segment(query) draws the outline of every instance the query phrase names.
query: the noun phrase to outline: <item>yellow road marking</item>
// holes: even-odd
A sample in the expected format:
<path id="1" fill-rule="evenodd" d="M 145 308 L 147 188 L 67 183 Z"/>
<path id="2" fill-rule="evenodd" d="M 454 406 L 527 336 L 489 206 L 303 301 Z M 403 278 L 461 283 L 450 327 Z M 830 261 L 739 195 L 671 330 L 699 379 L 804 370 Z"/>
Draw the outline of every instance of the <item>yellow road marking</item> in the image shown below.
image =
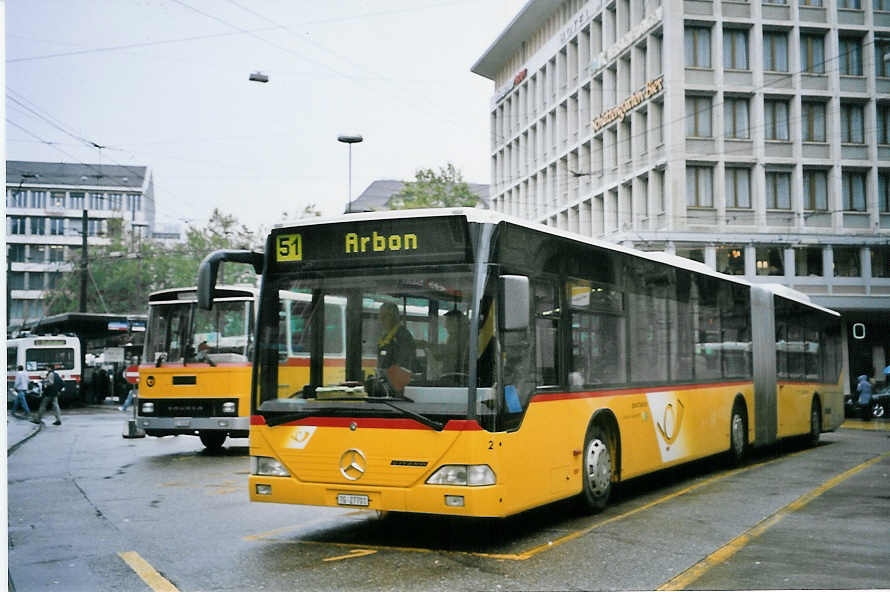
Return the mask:
<path id="1" fill-rule="evenodd" d="M 179 592 L 176 587 L 159 573 L 135 551 L 119 552 L 118 554 L 149 587 L 156 592 Z"/>
<path id="2" fill-rule="evenodd" d="M 377 553 L 377 550 L 365 549 L 353 549 L 349 554 L 333 557 L 323 559 L 324 562 L 336 561 L 353 558 L 365 556 Z"/>
<path id="3" fill-rule="evenodd" d="M 890 431 L 890 423 L 872 420 L 873 421 L 853 420 L 847 419 L 841 424 L 840 428 L 854 429 L 872 431 Z"/>
<path id="4" fill-rule="evenodd" d="M 807 493 L 757 524 L 708 556 L 661 586 L 656 590 L 680 590 L 688 588 L 691 584 L 699 579 L 711 568 L 727 560 L 753 540 L 761 535 L 785 517 L 801 509 L 818 497 L 864 469 L 890 456 L 889 452 L 873 458 L 836 476 L 817 488 Z"/>

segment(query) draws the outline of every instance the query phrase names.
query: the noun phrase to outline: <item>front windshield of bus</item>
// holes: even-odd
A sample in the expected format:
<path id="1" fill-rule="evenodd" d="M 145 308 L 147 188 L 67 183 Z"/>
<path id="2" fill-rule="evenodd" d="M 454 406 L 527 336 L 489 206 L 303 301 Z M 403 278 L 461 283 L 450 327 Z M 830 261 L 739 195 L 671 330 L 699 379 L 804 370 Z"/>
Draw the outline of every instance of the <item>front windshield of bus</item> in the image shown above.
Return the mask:
<path id="1" fill-rule="evenodd" d="M 260 343 L 268 353 L 260 356 L 259 410 L 274 412 L 376 414 L 385 406 L 369 404 L 387 400 L 402 409 L 442 418 L 465 417 L 467 412 L 473 284 L 472 269 L 467 265 L 414 273 L 304 278 L 283 276 L 265 295 Z M 491 399 L 494 363 L 492 331 L 494 310 L 491 297 L 484 297 L 481 304 L 482 324 L 488 331 L 480 331 L 476 370 L 478 400 Z M 264 308 L 277 310 L 277 319 Z M 267 344 L 275 344 L 274 352 Z"/>
<path id="2" fill-rule="evenodd" d="M 206 362 L 211 364 L 230 362 L 247 362 L 251 353 L 253 334 L 252 302 L 248 300 L 215 301 L 212 311 L 198 310 L 194 301 L 152 304 L 150 308 L 148 328 L 145 340 L 144 360 L 148 363 Z"/>

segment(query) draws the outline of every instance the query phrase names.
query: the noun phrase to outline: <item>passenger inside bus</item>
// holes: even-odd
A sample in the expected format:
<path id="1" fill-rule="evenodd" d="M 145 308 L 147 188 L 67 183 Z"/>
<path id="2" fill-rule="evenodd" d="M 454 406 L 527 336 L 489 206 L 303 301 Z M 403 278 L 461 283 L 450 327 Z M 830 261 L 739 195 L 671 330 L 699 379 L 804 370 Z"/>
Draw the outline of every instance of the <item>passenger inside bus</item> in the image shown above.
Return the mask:
<path id="1" fill-rule="evenodd" d="M 381 336 L 378 341 L 377 348 L 377 373 L 378 379 L 384 379 L 397 393 L 401 393 L 409 381 L 416 364 L 416 347 L 414 339 L 411 333 L 401 322 L 397 306 L 390 302 L 386 302 L 381 305 L 378 313 L 381 330 Z"/>

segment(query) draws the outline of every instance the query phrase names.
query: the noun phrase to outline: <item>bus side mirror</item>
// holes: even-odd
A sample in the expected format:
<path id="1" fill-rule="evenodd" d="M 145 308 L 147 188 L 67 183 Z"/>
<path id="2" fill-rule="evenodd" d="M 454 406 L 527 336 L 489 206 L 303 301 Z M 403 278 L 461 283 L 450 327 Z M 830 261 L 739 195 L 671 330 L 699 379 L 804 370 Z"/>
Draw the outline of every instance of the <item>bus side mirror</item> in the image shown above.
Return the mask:
<path id="1" fill-rule="evenodd" d="M 199 265 L 197 287 L 198 306 L 204 310 L 211 310 L 217 277 L 219 264 L 225 261 L 249 264 L 253 266 L 255 273 L 261 274 L 263 270 L 263 253 L 244 250 L 217 250 L 207 255 Z"/>
<path id="2" fill-rule="evenodd" d="M 500 277 L 504 314 L 503 313 L 504 327 L 506 331 L 527 329 L 530 321 L 529 314 L 530 291 L 528 277 L 516 275 L 504 275 Z"/>

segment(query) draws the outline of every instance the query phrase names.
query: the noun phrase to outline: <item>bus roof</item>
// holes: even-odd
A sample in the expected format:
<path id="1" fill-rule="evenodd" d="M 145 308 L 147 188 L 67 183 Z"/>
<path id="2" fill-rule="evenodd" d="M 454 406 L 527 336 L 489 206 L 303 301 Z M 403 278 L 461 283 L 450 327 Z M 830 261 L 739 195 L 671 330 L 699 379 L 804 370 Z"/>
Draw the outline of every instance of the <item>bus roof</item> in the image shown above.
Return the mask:
<path id="1" fill-rule="evenodd" d="M 215 288 L 215 298 L 254 298 L 258 292 L 257 288 L 247 285 L 223 285 Z M 190 300 L 187 298 L 178 298 L 181 295 L 195 294 L 195 301 L 196 299 L 197 288 L 193 286 L 189 287 L 170 288 L 152 292 L 149 296 L 149 303 L 164 301 L 183 300 Z"/>
<path id="2" fill-rule="evenodd" d="M 275 225 L 274 228 L 285 228 L 311 226 L 348 221 L 364 221 L 451 216 L 462 217 L 468 222 L 491 224 L 507 223 L 592 246 L 605 250 L 629 255 L 742 285 L 762 287 L 777 295 L 838 316 L 839 313 L 813 303 L 807 295 L 783 285 L 751 282 L 740 277 L 721 273 L 700 262 L 663 252 L 642 251 L 614 243 L 582 235 L 487 209 L 473 208 L 426 208 L 355 213 L 331 217 L 302 219 L 292 223 Z"/>

